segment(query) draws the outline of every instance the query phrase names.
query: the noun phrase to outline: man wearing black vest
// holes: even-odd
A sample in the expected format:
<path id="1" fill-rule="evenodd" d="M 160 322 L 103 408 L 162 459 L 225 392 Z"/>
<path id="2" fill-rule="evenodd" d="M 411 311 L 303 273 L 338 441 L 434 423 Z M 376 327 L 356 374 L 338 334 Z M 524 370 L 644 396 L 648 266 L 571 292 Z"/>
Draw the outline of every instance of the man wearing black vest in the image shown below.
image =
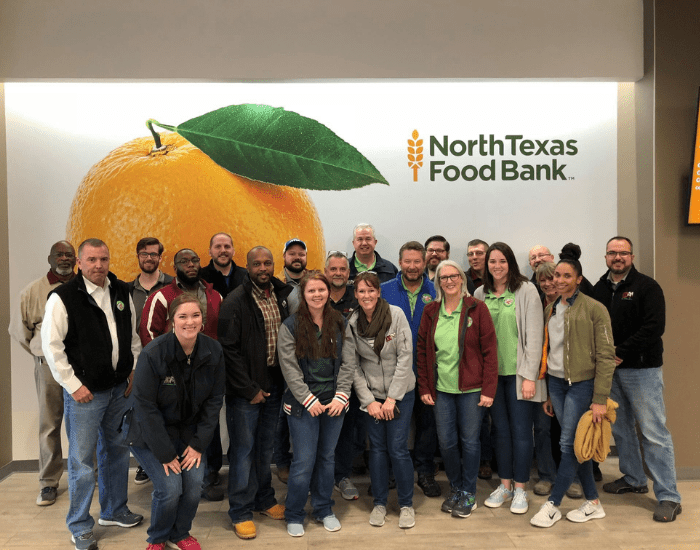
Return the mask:
<path id="1" fill-rule="evenodd" d="M 109 271 L 109 251 L 105 243 L 98 239 L 87 239 L 78 248 L 78 275 L 52 292 L 47 302 L 41 333 L 44 354 L 54 377 L 64 389 L 66 432 L 70 434 L 68 467 L 70 504 L 66 521 L 77 550 L 92 550 L 98 548 L 93 533 L 94 520 L 90 513 L 95 484 L 93 459 L 100 434 L 98 454 L 100 514 L 99 523 L 104 526 L 133 527 L 143 521 L 143 516 L 131 512 L 127 506 L 129 449 L 119 443 L 120 420 L 133 403 L 130 395 L 134 369 L 141 345 L 136 329 L 134 308 L 128 286 Z"/>

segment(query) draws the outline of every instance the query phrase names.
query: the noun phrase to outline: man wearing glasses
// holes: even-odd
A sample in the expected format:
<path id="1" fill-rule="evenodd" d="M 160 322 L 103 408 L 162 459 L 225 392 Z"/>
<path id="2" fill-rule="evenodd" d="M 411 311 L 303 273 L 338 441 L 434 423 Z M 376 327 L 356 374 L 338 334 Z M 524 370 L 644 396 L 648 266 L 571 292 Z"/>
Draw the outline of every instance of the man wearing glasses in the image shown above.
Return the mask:
<path id="1" fill-rule="evenodd" d="M 434 235 L 426 240 L 425 244 L 426 254 L 426 273 L 430 281 L 434 280 L 436 269 L 440 262 L 449 258 L 450 248 L 449 242 L 442 235 Z"/>
<path id="2" fill-rule="evenodd" d="M 168 309 L 171 303 L 176 297 L 184 292 L 188 292 L 197 296 L 201 303 L 206 306 L 206 322 L 203 329 L 203 333 L 217 340 L 217 330 L 219 311 L 222 300 L 221 296 L 210 284 L 200 278 L 201 269 L 200 259 L 192 249 L 182 249 L 176 253 L 174 260 L 176 271 L 176 277 L 170 284 L 151 294 L 148 298 L 143 309 L 139 332 L 144 347 L 152 340 L 168 331 L 170 325 L 168 317 Z"/>
<path id="3" fill-rule="evenodd" d="M 632 241 L 626 237 L 616 236 L 608 240 L 605 257 L 608 270 L 595 285 L 593 296 L 607 307 L 612 321 L 616 368 L 609 397 L 618 403 L 617 420 L 613 426 L 613 434 L 619 453 L 619 467 L 623 477 L 603 485 L 604 491 L 615 494 L 634 493 L 647 493 L 648 489 L 635 424 L 640 428 L 646 465 L 653 481 L 653 487 L 658 503 L 653 515 L 654 520 L 662 522 L 674 521 L 677 514 L 681 513 L 681 497 L 677 490 L 674 451 L 671 435 L 667 428 L 663 395 L 662 360 L 663 346 L 661 338 L 665 328 L 665 303 L 662 290 L 654 279 L 638 272 L 633 264 L 634 257 Z"/>
<path id="4" fill-rule="evenodd" d="M 128 283 L 135 309 L 136 319 L 136 326 L 139 327 L 143 308 L 148 297 L 154 292 L 162 288 L 172 282 L 173 277 L 162 272 L 159 267 L 164 249 L 163 246 L 157 238 L 151 237 L 146 237 L 139 240 L 136 246 L 136 250 L 138 262 L 141 273 L 132 281 Z"/>

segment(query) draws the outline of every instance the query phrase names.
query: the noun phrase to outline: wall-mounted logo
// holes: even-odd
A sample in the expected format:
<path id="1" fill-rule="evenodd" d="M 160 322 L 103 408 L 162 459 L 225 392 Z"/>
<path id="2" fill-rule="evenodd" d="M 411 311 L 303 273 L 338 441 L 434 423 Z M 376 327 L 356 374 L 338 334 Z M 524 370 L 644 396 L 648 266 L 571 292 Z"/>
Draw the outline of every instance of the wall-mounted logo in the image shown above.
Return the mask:
<path id="1" fill-rule="evenodd" d="M 412 133 L 412 139 L 409 139 L 407 148 L 408 152 L 408 166 L 413 172 L 413 181 L 418 182 L 418 171 L 423 165 L 423 140 L 419 139 L 419 132 L 415 129 Z"/>

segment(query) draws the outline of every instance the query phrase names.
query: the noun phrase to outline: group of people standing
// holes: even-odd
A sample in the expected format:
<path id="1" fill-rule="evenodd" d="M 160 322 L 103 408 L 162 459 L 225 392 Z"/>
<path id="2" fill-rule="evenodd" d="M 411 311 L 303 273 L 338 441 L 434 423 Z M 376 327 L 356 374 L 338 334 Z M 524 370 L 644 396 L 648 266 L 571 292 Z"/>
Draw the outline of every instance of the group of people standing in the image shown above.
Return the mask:
<path id="1" fill-rule="evenodd" d="M 398 498 L 398 526 L 406 530 L 416 525 L 413 506 L 414 472 L 426 496 L 441 496 L 433 459 L 439 449 L 450 489 L 440 509 L 456 518 L 467 518 L 477 506 L 476 483 L 480 465 L 482 422 L 489 411 L 500 483 L 483 504 L 494 509 L 509 501 L 511 513 L 524 514 L 530 509 L 527 491 L 533 454 L 533 431 L 540 409 L 559 421 L 561 456 L 548 500 L 530 520 L 533 526 L 550 527 L 562 517 L 558 507 L 575 478 L 581 483 L 586 502 L 566 515 L 571 522 L 582 522 L 604 517 L 590 461 L 579 464 L 574 453 L 575 428 L 584 412 L 591 409 L 594 422 L 602 422 L 609 394 L 620 403 L 619 417 L 627 424 L 615 430 L 624 477 L 603 487 L 608 493 L 646 492 L 646 480 L 629 434 L 634 425 L 665 424 L 662 400 L 655 420 L 639 409 L 631 380 L 619 370 L 660 369 L 663 313 L 650 342 L 629 329 L 639 287 L 619 295 L 616 289 L 625 283 L 655 287 L 634 270 L 631 241 L 616 236 L 607 243 L 608 272 L 592 290 L 598 300 L 584 294 L 579 248 L 566 245 L 556 266 L 546 255 L 534 268 L 533 282 L 521 274 L 512 249 L 505 243 L 470 242 L 470 271 L 449 259 L 449 243 L 442 236 L 404 243 L 399 252 L 399 269 L 375 252 L 376 239 L 371 225 L 361 223 L 353 230 L 354 255 L 329 251 L 323 271 L 306 271 L 306 244 L 295 238 L 284 244 L 284 281 L 276 277 L 272 252 L 261 246 L 248 251 L 245 270 L 233 264 L 233 240 L 224 232 L 211 237 L 211 264 L 203 269 L 195 252 L 185 248 L 175 255 L 176 277 L 168 282 L 157 268 L 163 249 L 157 239 L 142 239 L 136 249 L 143 274 L 128 286 L 110 273 L 108 245 L 94 238 L 81 243 L 76 256 L 69 243 L 56 243 L 49 257 L 49 283 L 31 300 L 47 300 L 43 318 L 27 328 L 30 295 L 22 294 L 24 333 L 11 330 L 48 369 L 62 389 L 68 438 L 70 507 L 67 522 L 76 550 L 97 549 L 89 508 L 95 486 L 93 456 L 97 447 L 102 525 L 135 526 L 144 518 L 126 508 L 129 448 L 154 486 L 147 550 L 200 548 L 190 531 L 200 498 L 218 483 L 221 454 L 218 418 L 225 400 L 229 440 L 228 509 L 235 534 L 244 540 L 256 537 L 254 511 L 286 522 L 288 535 L 304 536 L 307 498 L 311 495 L 311 517 L 332 533 L 342 528 L 332 509 L 334 485 L 349 500 L 359 496 L 346 471 L 357 446 L 342 440 L 364 433 L 369 441 L 369 471 L 374 505 L 368 521 L 379 528 L 387 521 L 389 484 L 394 479 Z M 680 511 L 670 434 L 661 444 L 644 440 L 659 502 L 653 519 L 671 522 Z M 271 482 L 271 461 L 280 417 L 288 426 L 293 448 L 285 505 L 278 503 Z M 56 497 L 56 485 L 43 488 L 36 504 L 52 504 Z M 407 447 L 412 417 L 416 427 L 413 457 Z M 625 311 L 626 320 L 617 322 L 619 307 Z"/>

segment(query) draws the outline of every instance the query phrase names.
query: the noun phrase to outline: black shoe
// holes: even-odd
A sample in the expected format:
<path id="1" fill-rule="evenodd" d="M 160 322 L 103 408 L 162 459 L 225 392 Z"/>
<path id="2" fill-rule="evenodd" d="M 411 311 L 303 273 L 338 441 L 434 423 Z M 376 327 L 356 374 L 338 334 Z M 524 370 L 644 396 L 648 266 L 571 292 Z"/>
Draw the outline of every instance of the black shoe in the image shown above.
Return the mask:
<path id="1" fill-rule="evenodd" d="M 453 489 L 451 489 L 448 497 L 444 501 L 441 506 L 441 511 L 447 513 L 451 513 L 454 507 L 458 504 L 460 495 L 460 491 Z"/>
<path id="2" fill-rule="evenodd" d="M 671 501 L 660 501 L 657 506 L 654 512 L 653 519 L 660 522 L 671 522 L 675 520 L 677 515 L 682 512 L 681 504 Z"/>
<path id="3" fill-rule="evenodd" d="M 219 472 L 211 472 L 206 475 L 204 483 L 207 485 L 219 486 L 221 482 Z"/>
<path id="4" fill-rule="evenodd" d="M 602 481 L 602 473 L 598 464 L 594 462 L 593 467 L 593 472 L 594 480 L 597 482 Z"/>
<path id="5" fill-rule="evenodd" d="M 634 486 L 625 481 L 624 476 L 614 481 L 604 484 L 602 489 L 606 492 L 614 494 L 635 493 L 639 493 L 641 494 L 648 493 L 649 488 L 645 485 L 641 486 Z"/>
<path id="6" fill-rule="evenodd" d="M 204 487 L 201 494 L 201 498 L 209 501 L 216 502 L 222 501 L 224 498 L 224 492 L 222 488 L 213 485 L 209 485 Z"/>
<path id="7" fill-rule="evenodd" d="M 481 461 L 478 473 L 478 479 L 488 480 L 492 479 L 493 471 L 492 473 L 492 468 L 489 461 Z"/>
<path id="8" fill-rule="evenodd" d="M 419 474 L 417 483 L 427 497 L 439 497 L 441 494 L 441 489 L 439 484 L 435 481 L 434 475 L 430 474 Z"/>
<path id="9" fill-rule="evenodd" d="M 151 480 L 150 479 L 148 475 L 141 466 L 138 466 L 135 476 L 135 484 L 139 485 L 147 483 Z"/>
<path id="10" fill-rule="evenodd" d="M 474 495 L 467 492 L 461 491 L 459 501 L 453 508 L 451 513 L 452 517 L 461 518 L 465 518 L 470 516 L 473 510 L 477 508 L 477 504 Z"/>

